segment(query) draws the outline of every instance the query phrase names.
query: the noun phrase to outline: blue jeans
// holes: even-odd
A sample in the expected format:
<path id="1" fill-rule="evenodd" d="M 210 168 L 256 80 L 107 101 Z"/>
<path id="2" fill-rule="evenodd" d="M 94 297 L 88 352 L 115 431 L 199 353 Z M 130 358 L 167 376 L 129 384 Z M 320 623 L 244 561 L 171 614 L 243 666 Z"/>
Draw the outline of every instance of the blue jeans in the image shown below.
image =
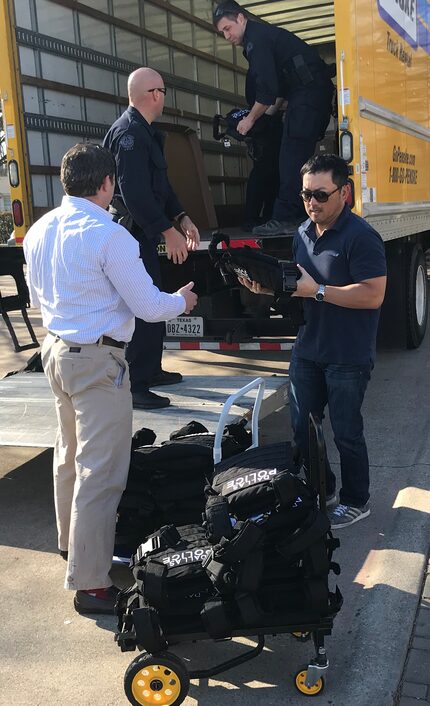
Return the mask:
<path id="1" fill-rule="evenodd" d="M 372 365 L 320 364 L 293 355 L 289 370 L 290 388 L 290 411 L 294 440 L 301 455 L 305 467 L 309 468 L 309 412 L 322 419 L 324 410 L 327 404 L 335 443 L 340 456 L 342 486 L 340 490 L 339 499 L 342 504 L 361 507 L 369 500 L 369 464 L 366 443 L 364 438 L 361 408 L 372 367 Z M 327 459 L 326 488 L 328 496 L 335 492 L 336 480 Z"/>

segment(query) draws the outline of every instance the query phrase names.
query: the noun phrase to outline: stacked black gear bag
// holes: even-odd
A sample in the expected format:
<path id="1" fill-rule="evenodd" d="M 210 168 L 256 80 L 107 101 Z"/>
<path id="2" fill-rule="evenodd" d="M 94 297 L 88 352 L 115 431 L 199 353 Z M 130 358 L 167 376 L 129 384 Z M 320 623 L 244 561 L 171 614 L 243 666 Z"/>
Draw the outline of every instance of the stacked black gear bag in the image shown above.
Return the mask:
<path id="1" fill-rule="evenodd" d="M 323 636 L 331 633 L 333 619 L 343 603 L 338 586 L 331 592 L 328 581 L 329 572 L 339 573 L 339 566 L 331 559 L 339 540 L 333 538 L 325 511 L 324 477 L 310 468 L 309 478 L 303 479 L 297 474 L 290 443 L 281 443 L 250 449 L 224 459 L 214 467 L 205 467 L 207 482 L 202 497 L 203 521 L 197 521 L 195 513 L 181 514 L 181 524 L 169 522 L 152 533 L 139 545 L 130 562 L 136 584 L 119 593 L 117 606 L 118 628 L 115 638 L 122 651 L 139 649 L 157 657 L 172 642 L 209 638 L 220 639 L 243 634 L 258 634 L 296 631 L 313 636 L 317 654 L 321 656 L 321 669 L 327 669 Z M 170 489 L 164 489 L 173 496 L 186 480 L 185 472 Z M 182 505 L 186 499 L 182 496 L 176 505 Z"/>
<path id="2" fill-rule="evenodd" d="M 152 430 L 144 428 L 135 433 L 132 440 L 131 459 L 127 483 L 118 508 L 115 544 L 117 556 L 130 556 L 144 539 L 164 525 L 171 524 L 178 526 L 193 523 L 200 523 L 205 506 L 204 488 L 213 471 L 213 447 L 215 434 L 211 433 L 199 422 L 191 421 L 183 427 L 171 433 L 169 440 L 155 445 L 156 435 Z M 238 422 L 226 425 L 223 433 L 221 446 L 223 457 L 228 458 L 251 446 L 251 436 L 242 423 Z"/>

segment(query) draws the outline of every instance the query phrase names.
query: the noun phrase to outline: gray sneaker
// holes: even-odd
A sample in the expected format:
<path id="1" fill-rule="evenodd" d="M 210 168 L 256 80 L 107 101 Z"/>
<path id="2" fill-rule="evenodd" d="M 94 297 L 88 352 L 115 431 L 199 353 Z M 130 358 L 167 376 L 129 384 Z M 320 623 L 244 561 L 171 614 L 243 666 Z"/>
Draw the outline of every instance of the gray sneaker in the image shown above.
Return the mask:
<path id="1" fill-rule="evenodd" d="M 363 507 L 359 508 L 347 505 L 338 504 L 336 508 L 329 513 L 329 517 L 331 524 L 331 528 L 334 529 L 342 528 L 353 524 L 369 516 L 370 514 L 370 506 L 368 501 Z"/>

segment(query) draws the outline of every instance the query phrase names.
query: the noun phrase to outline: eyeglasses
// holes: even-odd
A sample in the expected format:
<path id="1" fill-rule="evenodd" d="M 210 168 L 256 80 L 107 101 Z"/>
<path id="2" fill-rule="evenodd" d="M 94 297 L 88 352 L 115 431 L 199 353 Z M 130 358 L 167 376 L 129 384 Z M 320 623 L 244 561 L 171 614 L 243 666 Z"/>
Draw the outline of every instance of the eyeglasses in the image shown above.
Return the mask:
<path id="1" fill-rule="evenodd" d="M 148 89 L 147 93 L 148 92 L 152 92 L 157 91 L 162 92 L 165 96 L 167 92 L 167 89 L 164 87 L 161 88 L 158 88 Z"/>
<path id="2" fill-rule="evenodd" d="M 324 203 L 328 201 L 329 197 L 339 190 L 343 187 L 338 187 L 332 191 L 332 192 L 328 193 L 322 190 L 317 190 L 313 191 L 304 189 L 300 192 L 300 196 L 302 197 L 303 201 L 308 202 L 313 198 L 320 203 Z"/>

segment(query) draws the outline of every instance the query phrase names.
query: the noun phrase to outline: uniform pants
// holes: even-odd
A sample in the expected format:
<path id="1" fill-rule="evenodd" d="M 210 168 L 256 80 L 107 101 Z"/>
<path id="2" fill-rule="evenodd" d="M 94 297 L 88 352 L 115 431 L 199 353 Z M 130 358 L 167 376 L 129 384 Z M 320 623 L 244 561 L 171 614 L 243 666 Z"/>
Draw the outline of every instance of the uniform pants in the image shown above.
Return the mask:
<path id="1" fill-rule="evenodd" d="M 321 419 L 327 404 L 335 441 L 340 458 L 342 487 L 339 496 L 340 503 L 360 508 L 369 500 L 369 465 L 367 449 L 363 431 L 363 423 L 361 409 L 371 370 L 371 365 L 327 364 L 320 364 L 293 355 L 289 370 L 290 390 L 289 402 L 294 440 L 301 454 L 305 467 L 309 469 L 309 412 Z M 327 460 L 326 488 L 328 496 L 335 492 L 336 479 Z"/>
<path id="2" fill-rule="evenodd" d="M 308 159 L 313 156 L 317 142 L 323 137 L 330 119 L 332 97 L 334 88 L 330 79 L 324 79 L 322 83 L 296 89 L 291 93 L 285 113 L 283 132 L 279 156 L 279 171 L 280 183 L 279 192 L 273 210 L 273 218 L 280 221 L 294 221 L 299 222 L 306 217 L 302 199 L 299 194 L 302 187 L 301 168 Z"/>
<path id="3" fill-rule="evenodd" d="M 75 590 L 109 587 L 113 583 L 108 575 L 112 565 L 117 507 L 126 484 L 130 460 L 132 428 L 132 406 L 128 371 L 123 349 L 99 344 L 84 345 L 62 340 L 49 334 L 42 345 L 42 363 L 55 398 L 58 428 L 54 451 L 54 494 L 59 550 L 68 550 L 68 561 L 65 588 Z"/>
<path id="4" fill-rule="evenodd" d="M 245 212 L 245 221 L 256 221 L 261 215 L 266 221 L 271 217 L 275 200 L 279 190 L 279 177 L 278 164 L 282 133 L 282 121 L 280 116 L 274 116 L 266 132 L 254 140 L 254 157 L 252 170 L 249 175 L 246 189 Z"/>
<path id="5" fill-rule="evenodd" d="M 128 345 L 126 354 L 130 369 L 131 389 L 133 393 L 147 391 L 152 380 L 161 370 L 161 363 L 163 348 L 163 340 L 165 332 L 165 322 L 148 323 L 136 317 L 134 334 L 131 341 Z M 157 287 L 162 290 L 161 274 L 156 241 L 147 239 L 140 242 L 140 252 L 142 260 L 148 273 Z"/>

